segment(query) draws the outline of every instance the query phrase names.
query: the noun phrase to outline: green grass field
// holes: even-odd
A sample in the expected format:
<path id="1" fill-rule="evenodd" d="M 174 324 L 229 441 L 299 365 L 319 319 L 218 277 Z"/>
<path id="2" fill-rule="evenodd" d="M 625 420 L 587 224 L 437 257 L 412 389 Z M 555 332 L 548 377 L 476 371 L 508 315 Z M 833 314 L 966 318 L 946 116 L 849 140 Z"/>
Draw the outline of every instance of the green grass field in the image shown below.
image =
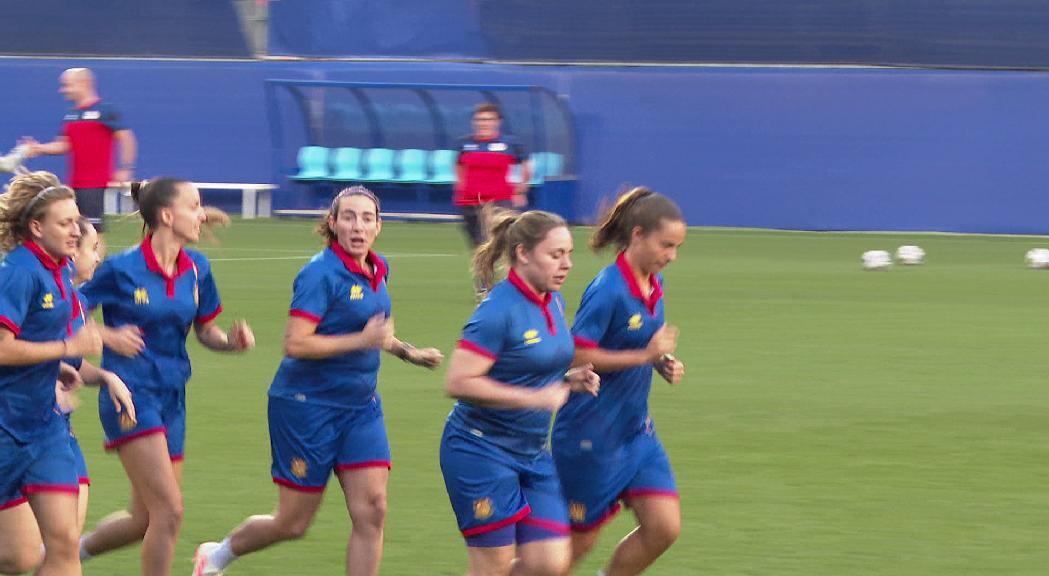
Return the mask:
<path id="1" fill-rule="evenodd" d="M 1049 241 L 1031 238 L 800 233 L 692 229 L 676 263 L 667 270 L 667 317 L 682 330 L 678 354 L 689 370 L 681 386 L 654 385 L 651 402 L 656 422 L 677 473 L 685 523 L 680 541 L 648 573 L 655 575 L 953 575 L 1045 574 L 1049 559 L 1044 533 L 1049 523 L 1049 391 L 1046 387 L 1045 328 L 1049 306 L 1049 274 L 1023 268 L 1023 252 Z M 218 246 L 203 246 L 211 258 L 226 310 L 219 323 L 245 317 L 254 328 L 259 347 L 247 356 L 219 356 L 191 343 L 194 373 L 188 392 L 188 432 L 184 487 L 186 513 L 174 573 L 190 574 L 192 552 L 199 542 L 219 538 L 248 515 L 272 511 L 277 493 L 270 479 L 265 392 L 279 361 L 292 277 L 320 244 L 305 221 L 237 221 Z M 380 379 L 393 455 L 383 575 L 462 575 L 467 557 L 444 491 L 438 464 L 438 441 L 451 401 L 442 392 L 442 373 L 412 368 L 386 355 Z M 449 353 L 474 305 L 464 242 L 455 226 L 389 223 L 376 246 L 389 257 L 397 334 L 419 345 L 434 345 Z M 336 483 L 307 538 L 240 559 L 228 573 L 258 576 L 340 574 L 350 523 Z M 89 525 L 127 502 L 128 484 L 116 457 L 103 454 L 94 396 L 87 392 L 74 419 L 93 479 Z M 919 243 L 928 253 L 926 265 L 873 274 L 860 271 L 859 254 L 866 249 L 893 249 L 903 243 Z M 595 256 L 584 249 L 588 229 L 576 229 L 576 263 L 564 293 L 573 310 L 589 278 L 613 256 Z M 138 574 L 137 546 L 88 561 L 85 575 Z M 596 554 L 577 573 L 592 576 L 633 521 L 627 513 L 608 526 Z M 138 242 L 139 221 L 115 222 L 108 240 L 117 247 Z"/>

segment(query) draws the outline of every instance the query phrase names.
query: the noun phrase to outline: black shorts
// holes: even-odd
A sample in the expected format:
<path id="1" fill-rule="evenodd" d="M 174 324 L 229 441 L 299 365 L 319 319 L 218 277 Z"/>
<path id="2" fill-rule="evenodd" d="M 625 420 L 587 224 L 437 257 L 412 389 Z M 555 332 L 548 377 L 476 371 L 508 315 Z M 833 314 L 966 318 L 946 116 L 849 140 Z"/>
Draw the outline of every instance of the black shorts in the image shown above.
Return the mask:
<path id="1" fill-rule="evenodd" d="M 75 188 L 76 202 L 81 215 L 89 220 L 94 226 L 99 233 L 104 232 L 104 200 L 106 188 Z"/>
<path id="2" fill-rule="evenodd" d="M 466 205 L 457 207 L 463 219 L 463 223 L 467 238 L 473 248 L 475 249 L 487 240 L 487 226 L 483 219 L 483 209 L 487 204 L 479 205 Z M 511 201 L 494 201 L 489 203 L 502 208 L 511 208 Z"/>

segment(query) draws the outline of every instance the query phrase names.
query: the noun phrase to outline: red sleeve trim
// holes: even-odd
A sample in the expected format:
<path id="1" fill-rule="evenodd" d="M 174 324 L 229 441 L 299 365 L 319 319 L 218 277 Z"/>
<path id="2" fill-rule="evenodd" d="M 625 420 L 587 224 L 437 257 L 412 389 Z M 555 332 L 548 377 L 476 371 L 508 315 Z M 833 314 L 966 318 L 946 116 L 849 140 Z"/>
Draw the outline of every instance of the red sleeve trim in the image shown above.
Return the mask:
<path id="1" fill-rule="evenodd" d="M 496 354 L 481 346 L 475 343 L 465 339 L 461 339 L 457 344 L 458 348 L 470 351 L 495 361 L 498 357 Z"/>
<path id="2" fill-rule="evenodd" d="M 579 348 L 590 349 L 594 349 L 599 348 L 599 344 L 594 341 L 579 335 L 573 335 L 573 339 L 576 347 Z"/>
<path id="3" fill-rule="evenodd" d="M 353 463 L 339 464 L 336 466 L 336 470 L 339 471 L 353 470 L 367 468 L 385 468 L 389 470 L 392 468 L 392 462 L 385 460 L 376 460 L 372 461 L 365 461 Z"/>
<path id="4" fill-rule="evenodd" d="M 322 321 L 321 317 L 301 309 L 291 309 L 289 312 L 289 316 L 303 318 L 311 321 L 318 324 Z"/>
<path id="5" fill-rule="evenodd" d="M 208 323 L 212 321 L 222 313 L 223 309 L 220 303 L 214 312 L 203 316 L 198 316 L 194 321 L 199 325 L 203 325 Z"/>
<path id="6" fill-rule="evenodd" d="M 111 451 L 125 444 L 143 437 L 156 434 L 166 434 L 166 426 L 159 426 L 141 430 L 126 436 L 121 437 L 105 443 L 104 447 L 106 451 Z"/>
<path id="7" fill-rule="evenodd" d="M 531 513 L 531 505 L 527 505 L 512 516 L 489 524 L 478 526 L 461 531 L 464 537 L 474 536 L 491 532 L 510 525 L 515 524 L 520 521 Z"/>
<path id="8" fill-rule="evenodd" d="M 0 325 L 1 325 L 9 330 L 17 337 L 20 333 L 20 327 L 14 322 L 5 316 L 0 315 Z"/>
<path id="9" fill-rule="evenodd" d="M 77 482 L 81 485 L 91 486 L 91 482 L 90 478 L 85 476 L 86 477 L 79 477 Z"/>
<path id="10" fill-rule="evenodd" d="M 521 521 L 522 524 L 534 526 L 553 533 L 562 535 L 566 535 L 570 534 L 570 529 L 569 525 L 550 520 L 528 516 Z"/>
<path id="11" fill-rule="evenodd" d="M 619 502 L 615 502 L 603 515 L 593 522 L 582 524 L 573 524 L 571 530 L 575 532 L 589 532 L 600 528 L 612 520 L 618 514 L 621 509 L 621 505 Z"/>
<path id="12" fill-rule="evenodd" d="M 273 477 L 273 483 L 281 486 L 301 492 L 310 493 L 320 493 L 325 490 L 326 486 L 307 486 L 298 484 L 281 478 Z"/>
<path id="13" fill-rule="evenodd" d="M 25 494 L 44 493 L 60 493 L 79 494 L 80 489 L 78 485 L 52 484 L 30 484 L 22 487 L 22 492 Z"/>

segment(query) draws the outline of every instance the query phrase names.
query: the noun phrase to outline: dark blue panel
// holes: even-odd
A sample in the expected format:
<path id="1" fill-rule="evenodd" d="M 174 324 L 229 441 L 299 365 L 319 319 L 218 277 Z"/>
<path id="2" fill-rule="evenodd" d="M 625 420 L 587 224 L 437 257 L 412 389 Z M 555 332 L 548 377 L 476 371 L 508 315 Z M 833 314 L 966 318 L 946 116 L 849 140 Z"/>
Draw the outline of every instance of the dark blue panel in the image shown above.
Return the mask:
<path id="1" fill-rule="evenodd" d="M 0 53 L 35 55 L 189 56 L 216 57 L 250 57 L 232 2 L 228 0 L 114 0 L 97 1 L 34 0 L 3 2 L 3 15 L 0 19 Z"/>

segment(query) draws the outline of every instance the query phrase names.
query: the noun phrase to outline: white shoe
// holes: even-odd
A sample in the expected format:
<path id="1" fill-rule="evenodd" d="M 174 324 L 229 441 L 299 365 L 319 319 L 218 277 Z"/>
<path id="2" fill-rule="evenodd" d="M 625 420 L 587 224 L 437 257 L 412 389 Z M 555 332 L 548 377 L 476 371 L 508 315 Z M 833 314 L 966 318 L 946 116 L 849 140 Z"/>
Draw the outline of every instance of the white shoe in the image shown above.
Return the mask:
<path id="1" fill-rule="evenodd" d="M 28 147 L 24 145 L 18 145 L 6 155 L 0 156 L 0 172 L 18 172 L 28 152 Z"/>
<path id="2" fill-rule="evenodd" d="M 199 545 L 196 551 L 194 559 L 194 569 L 191 576 L 222 576 L 223 571 L 210 563 L 210 556 L 213 551 L 221 545 L 217 542 L 206 542 Z"/>

